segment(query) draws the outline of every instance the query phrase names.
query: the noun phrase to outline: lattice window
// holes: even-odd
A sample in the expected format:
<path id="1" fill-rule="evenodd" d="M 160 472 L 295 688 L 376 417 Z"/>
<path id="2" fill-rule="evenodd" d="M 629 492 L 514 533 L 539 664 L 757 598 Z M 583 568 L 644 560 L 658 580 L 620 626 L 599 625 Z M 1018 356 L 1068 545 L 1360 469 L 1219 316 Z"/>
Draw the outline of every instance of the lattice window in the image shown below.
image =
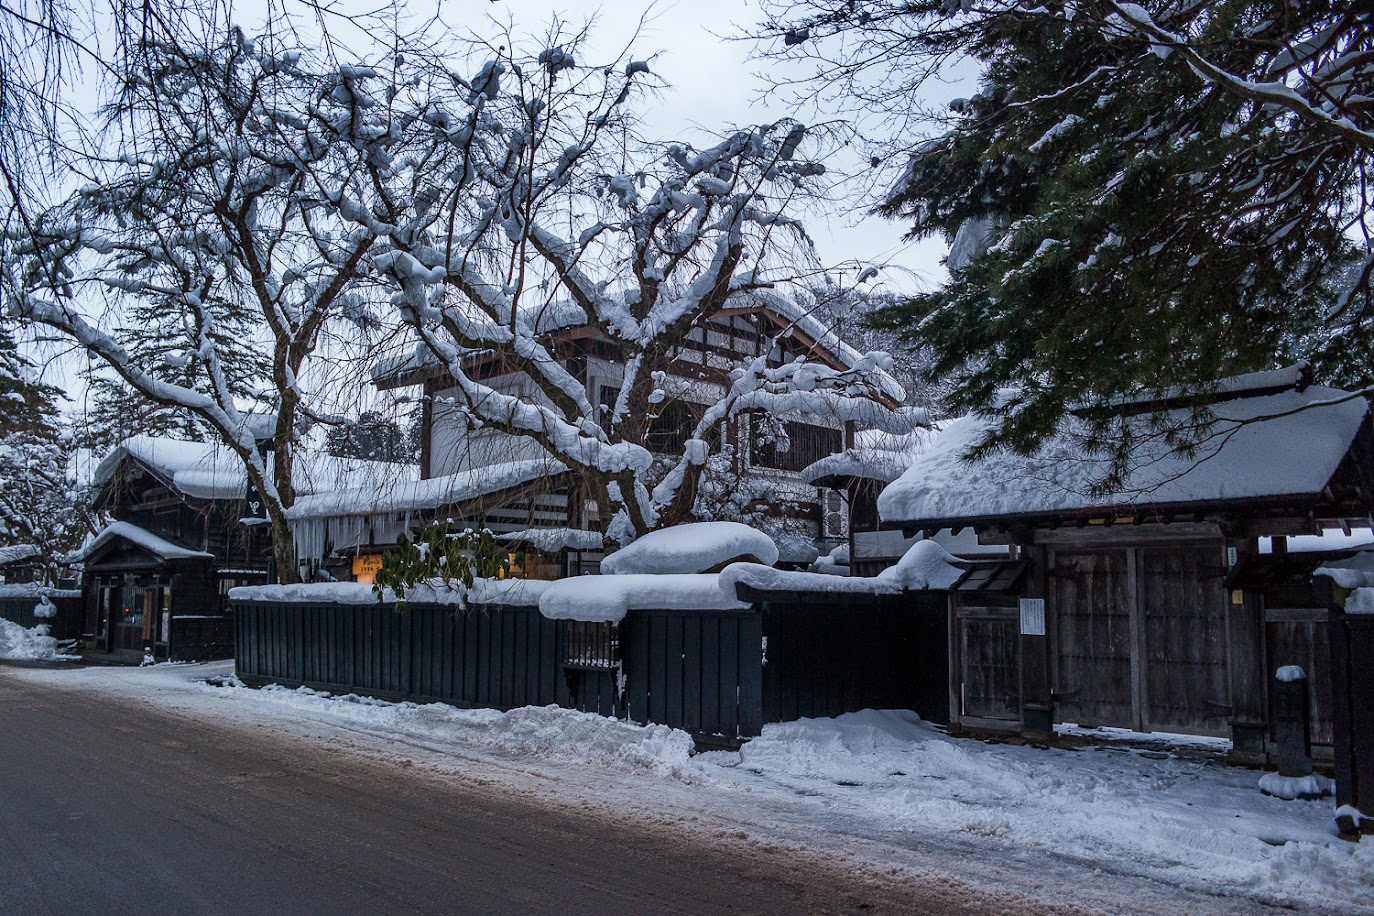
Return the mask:
<path id="1" fill-rule="evenodd" d="M 619 665 L 619 638 L 618 625 L 614 623 L 567 620 L 563 622 L 563 667 L 590 670 L 610 670 Z"/>

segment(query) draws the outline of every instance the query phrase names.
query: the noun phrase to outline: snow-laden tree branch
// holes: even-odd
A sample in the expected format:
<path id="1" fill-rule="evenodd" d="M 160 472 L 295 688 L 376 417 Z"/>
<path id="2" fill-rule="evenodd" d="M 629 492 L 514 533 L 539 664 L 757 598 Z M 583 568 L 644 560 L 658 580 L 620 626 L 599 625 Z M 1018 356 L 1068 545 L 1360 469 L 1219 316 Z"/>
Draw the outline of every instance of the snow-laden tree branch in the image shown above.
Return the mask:
<path id="1" fill-rule="evenodd" d="M 273 38 L 254 41 L 239 30 L 197 32 L 205 23 L 192 21 L 147 31 L 115 64 L 123 79 L 110 106 L 109 154 L 104 161 L 90 161 L 91 180 L 62 205 L 41 215 L 31 232 L 6 237 L 11 314 L 56 330 L 92 353 L 145 398 L 192 412 L 243 460 L 250 480 L 266 502 L 279 576 L 290 582 L 298 571 L 284 512 L 295 501 L 294 458 L 300 433 L 310 414 L 309 362 L 332 325 L 369 322 L 362 273 L 376 234 L 339 215 L 334 206 L 345 195 L 354 207 L 372 207 L 375 195 L 369 172 L 382 160 L 396 127 L 387 108 L 354 90 L 365 68 L 318 62 Z"/>
<path id="2" fill-rule="evenodd" d="M 879 154 L 904 148 L 879 212 L 907 222 L 913 236 L 940 234 L 951 242 L 949 283 L 885 314 L 887 327 L 935 354 L 927 378 L 947 380 L 951 411 L 990 410 L 1001 419 L 984 446 L 1033 450 L 1068 410 L 1156 387 L 1205 387 L 1221 377 L 1306 359 L 1321 380 L 1362 388 L 1371 384 L 1374 347 L 1374 104 L 1374 12 L 1356 3 L 1162 0 L 916 0 L 854 4 L 838 0 L 777 0 L 759 31 L 762 57 L 805 61 L 814 68 L 797 85 L 806 94 L 859 108 L 877 132 Z M 982 67 L 979 91 L 933 111 L 944 92 L 932 80 L 959 59 Z M 1103 423 L 1100 434 L 1120 437 L 1114 425 Z"/>
<path id="3" fill-rule="evenodd" d="M 770 338 L 761 365 L 730 377 L 746 355 L 727 366 L 685 366 L 683 352 L 736 315 L 779 310 L 758 295 L 815 270 L 814 254 L 802 226 L 785 212 L 812 191 L 823 165 L 804 157 L 808 129 L 790 120 L 736 130 L 705 147 L 640 141 L 634 136 L 632 102 L 653 73 L 640 61 L 583 67 L 577 42 L 559 37 L 521 58 L 515 49 L 473 67 L 468 79 L 415 57 L 414 69 L 371 77 L 360 90 L 407 103 L 410 130 L 374 174 L 382 207 L 368 211 L 333 196 L 339 214 L 380 239 L 368 262 L 389 282 L 397 312 L 454 383 L 446 396 L 471 429 L 495 430 L 534 443 L 577 475 L 592 493 L 611 535 L 622 540 L 687 517 L 710 450 L 703 427 L 666 477 L 655 481 L 648 435 L 664 397 L 664 380 L 694 373 L 694 392 L 710 427 L 720 427 L 749 410 L 821 415 L 839 421 L 886 419 L 896 401 L 882 358 L 850 354 L 838 365 L 835 342 L 782 356 Z M 744 377 L 754 379 L 748 398 L 739 389 Z"/>

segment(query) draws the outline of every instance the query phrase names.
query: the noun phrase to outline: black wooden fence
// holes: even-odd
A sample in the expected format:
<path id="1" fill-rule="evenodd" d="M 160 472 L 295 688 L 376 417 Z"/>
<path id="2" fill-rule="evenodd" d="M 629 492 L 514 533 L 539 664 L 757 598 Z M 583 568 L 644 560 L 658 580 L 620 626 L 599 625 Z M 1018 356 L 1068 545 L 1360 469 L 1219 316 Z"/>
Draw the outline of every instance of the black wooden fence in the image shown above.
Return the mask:
<path id="1" fill-rule="evenodd" d="M 834 715 L 864 708 L 912 708 L 933 721 L 947 722 L 946 594 L 942 592 L 923 597 L 853 598 L 817 603 L 795 597 L 757 602 L 749 609 L 725 611 L 635 610 L 618 625 L 548 620 L 531 607 L 481 606 L 467 608 L 411 603 L 400 613 L 391 605 L 234 601 L 238 677 L 250 685 L 273 683 L 382 697 L 500 709 L 550 704 L 682 729 L 705 741 L 758 736 L 765 722 Z"/>
<path id="2" fill-rule="evenodd" d="M 1346 614 L 1342 608 L 1331 609 L 1328 627 L 1331 657 L 1331 681 L 1333 698 L 1335 778 L 1338 804 L 1353 806 L 1367 818 L 1374 819 L 1374 614 Z"/>
<path id="3" fill-rule="evenodd" d="M 0 617 L 29 629 L 41 623 L 49 623 L 51 636 L 59 640 L 77 639 L 82 636 L 85 619 L 84 604 L 80 591 L 60 591 L 50 595 L 49 600 L 57 610 L 53 618 L 40 618 L 33 612 L 40 601 L 38 594 L 12 595 L 0 595 Z"/>

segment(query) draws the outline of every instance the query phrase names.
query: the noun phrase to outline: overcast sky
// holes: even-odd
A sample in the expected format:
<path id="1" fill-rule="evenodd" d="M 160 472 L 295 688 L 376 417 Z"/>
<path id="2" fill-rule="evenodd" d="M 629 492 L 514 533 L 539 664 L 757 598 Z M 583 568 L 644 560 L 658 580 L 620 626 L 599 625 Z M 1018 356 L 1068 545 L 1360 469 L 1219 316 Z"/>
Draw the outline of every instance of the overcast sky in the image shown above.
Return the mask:
<path id="1" fill-rule="evenodd" d="M 753 43 L 731 38 L 746 34 L 762 16 L 757 0 L 448 0 L 439 5 L 445 20 L 488 35 L 497 33 L 495 22 L 514 21 L 516 35 L 541 36 L 554 16 L 572 25 L 594 17 L 590 57 L 609 60 L 632 41 L 634 59 L 652 58 L 654 72 L 669 85 L 658 98 L 642 100 L 639 110 L 652 137 L 667 138 L 703 139 L 702 131 L 718 132 L 732 125 L 772 122 L 786 115 L 808 121 L 821 116 L 814 111 L 797 111 L 785 98 L 767 93 L 768 83 L 758 75 L 764 63 L 750 59 Z M 896 269 L 880 274 L 879 286 L 911 292 L 940 283 L 946 275 L 941 262 L 949 247 L 939 238 L 912 243 L 901 240 L 907 226 L 863 215 L 868 207 L 857 191 L 835 201 L 835 212 L 806 220 L 824 263 L 831 265 L 848 261 L 894 265 Z M 968 85 L 944 84 L 938 89 L 949 97 L 930 99 L 938 105 L 973 91 Z M 434 0 L 410 0 L 410 9 L 418 18 L 434 8 Z M 339 0 L 340 4 L 364 6 L 367 0 Z M 646 13 L 649 21 L 636 38 L 634 33 Z M 241 11 L 263 0 L 240 0 Z"/>

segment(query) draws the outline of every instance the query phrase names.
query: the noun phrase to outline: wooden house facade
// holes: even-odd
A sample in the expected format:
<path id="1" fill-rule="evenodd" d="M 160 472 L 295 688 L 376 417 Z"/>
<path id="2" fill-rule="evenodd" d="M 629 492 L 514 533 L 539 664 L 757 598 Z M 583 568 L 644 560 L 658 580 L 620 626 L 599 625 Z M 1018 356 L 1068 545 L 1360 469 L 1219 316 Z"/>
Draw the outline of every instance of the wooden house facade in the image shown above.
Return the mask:
<path id="1" fill-rule="evenodd" d="M 437 518 L 489 529 L 511 542 L 517 569 L 531 578 L 555 578 L 597 571 L 601 555 L 601 521 L 591 494 L 572 473 L 530 440 L 496 431 L 469 429 L 461 411 L 452 406 L 457 398 L 454 379 L 428 351 L 421 350 L 380 367 L 373 380 L 383 390 L 418 388 L 422 394 L 420 480 L 389 492 L 355 491 L 302 500 L 290 515 L 301 555 L 337 578 L 367 576 L 364 557 L 386 550 L 399 534 Z M 780 315 L 765 303 L 725 309 L 686 336 L 675 351 L 664 388 L 669 394 L 650 423 L 643 445 L 656 456 L 678 456 L 706 409 L 725 392 L 731 370 L 763 354 L 778 365 L 804 353 L 838 369 L 853 362 L 859 355 L 805 315 Z M 767 494 L 745 507 L 787 530 L 800 549 L 783 561 L 802 566 L 816 557 L 814 544 L 839 544 L 848 536 L 848 516 L 838 495 L 804 481 L 800 472 L 819 459 L 844 449 L 849 433 L 839 419 L 809 416 L 762 417 L 743 415 L 729 422 L 721 433 L 732 457 L 736 489 Z M 585 387 L 589 402 L 611 408 L 624 375 L 614 346 L 578 314 L 548 324 L 552 351 Z M 468 355 L 465 370 L 471 377 L 504 392 L 537 399 L 541 396 L 520 371 L 485 351 Z M 894 407 L 902 394 L 894 381 L 888 398 Z"/>
<path id="2" fill-rule="evenodd" d="M 113 519 L 80 553 L 87 611 L 86 630 L 98 651 L 163 659 L 220 658 L 234 655 L 227 593 L 233 587 L 266 583 L 271 577 L 272 554 L 270 528 L 247 516 L 247 474 L 236 454 L 218 445 L 152 437 L 134 437 L 119 446 L 101 461 L 94 474 L 93 510 Z M 409 472 L 396 466 L 310 454 L 297 457 L 298 492 L 306 493 Z"/>
<path id="3" fill-rule="evenodd" d="M 1261 555 L 1261 540 L 1282 553 L 1286 537 L 1369 527 L 1374 504 L 1374 436 L 1365 399 L 1308 384 L 1299 369 L 1228 379 L 1206 404 L 1216 421 L 1193 457 L 1141 446 L 1117 495 L 1099 497 L 1089 484 L 1106 468 L 1068 429 L 1030 458 L 1002 452 L 970 464 L 962 456 L 989 428 L 976 416 L 954 422 L 877 500 L 883 525 L 912 535 L 946 529 L 975 532 L 981 544 L 1005 545 L 1026 567 L 1016 589 L 994 596 L 955 594 L 951 606 L 951 718 L 954 729 L 990 729 L 1045 735 L 1060 723 L 1229 737 L 1238 757 L 1258 759 L 1269 749 L 1269 681 L 1280 664 L 1312 665 L 1321 615 L 1316 610 L 1275 607 L 1290 601 L 1258 571 L 1279 561 Z M 1176 406 L 1155 400 L 1119 405 L 1124 417 L 1155 415 Z"/>

